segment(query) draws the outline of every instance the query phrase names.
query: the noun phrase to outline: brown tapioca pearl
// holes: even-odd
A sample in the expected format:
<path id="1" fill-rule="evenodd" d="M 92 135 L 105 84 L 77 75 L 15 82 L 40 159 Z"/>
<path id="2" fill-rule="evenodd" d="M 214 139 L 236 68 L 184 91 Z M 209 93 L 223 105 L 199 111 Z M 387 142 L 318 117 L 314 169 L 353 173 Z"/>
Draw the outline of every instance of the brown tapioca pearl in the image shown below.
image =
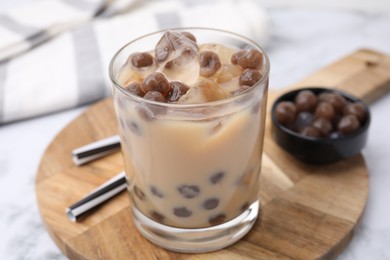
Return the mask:
<path id="1" fill-rule="evenodd" d="M 149 67 L 154 64 L 154 60 L 153 56 L 148 53 L 144 52 L 138 53 L 140 52 L 136 53 L 135 53 L 130 56 L 129 59 L 132 65 L 137 68 L 142 68 Z"/>
<path id="2" fill-rule="evenodd" d="M 217 198 L 212 198 L 205 200 L 202 205 L 203 205 L 203 209 L 204 208 L 207 210 L 211 210 L 217 208 L 219 204 L 219 199 Z"/>
<path id="3" fill-rule="evenodd" d="M 333 128 L 332 124 L 328 119 L 322 118 L 318 118 L 314 120 L 312 126 L 320 131 L 322 137 L 328 137 L 331 132 L 332 132 Z"/>
<path id="4" fill-rule="evenodd" d="M 301 112 L 302 111 L 313 111 L 317 105 L 317 97 L 312 91 L 308 90 L 303 90 L 302 92 L 301 90 L 295 98 L 295 103 L 297 110 L 297 111 Z"/>
<path id="5" fill-rule="evenodd" d="M 181 185 L 178 189 L 179 193 L 186 198 L 193 198 L 199 195 L 200 191 L 200 190 L 199 186 L 193 185 Z"/>
<path id="6" fill-rule="evenodd" d="M 283 124 L 284 125 L 288 125 L 294 122 L 296 115 L 296 107 L 294 103 L 290 101 L 282 101 L 278 103 L 275 109 L 275 116 L 279 123 Z"/>
<path id="7" fill-rule="evenodd" d="M 318 101 L 322 101 L 330 103 L 334 108 L 335 111 L 338 112 L 342 112 L 343 109 L 346 103 L 346 101 L 344 97 L 337 93 L 325 92 L 323 92 L 318 95 Z"/>
<path id="8" fill-rule="evenodd" d="M 133 190 L 135 194 L 140 200 L 144 200 L 146 196 L 145 195 L 143 191 L 139 188 L 136 186 L 134 186 Z"/>
<path id="9" fill-rule="evenodd" d="M 165 197 L 164 196 L 164 195 L 157 187 L 153 186 L 151 186 L 150 189 L 151 193 L 155 196 L 161 198 Z"/>
<path id="10" fill-rule="evenodd" d="M 294 128 L 299 131 L 306 127 L 311 125 L 314 119 L 314 117 L 312 113 L 308 112 L 300 112 L 296 117 L 294 124 Z"/>
<path id="11" fill-rule="evenodd" d="M 161 115 L 166 113 L 167 109 L 166 107 L 158 105 L 152 104 L 148 104 L 144 103 L 146 104 L 142 104 L 143 110 L 142 114 L 139 115 L 142 117 L 147 121 L 150 121 L 154 119 L 157 115 Z M 143 98 L 147 100 L 159 102 L 166 103 L 166 99 L 165 98 L 160 92 L 154 91 L 148 91 Z M 137 110 L 140 111 L 140 109 Z"/>
<path id="12" fill-rule="evenodd" d="M 260 70 L 262 66 L 263 60 L 263 55 L 259 50 L 253 49 L 249 49 L 251 50 L 248 50 L 243 53 L 239 52 L 236 57 L 233 58 L 234 54 L 232 57 L 231 61 L 234 65 L 235 63 L 239 65 L 244 69 L 253 69 Z"/>
<path id="13" fill-rule="evenodd" d="M 218 56 L 215 52 L 211 51 L 205 51 L 201 53 L 200 53 L 199 57 L 200 71 L 200 75 L 205 77 L 209 77 L 211 76 L 221 68 L 221 64 L 220 60 Z"/>
<path id="14" fill-rule="evenodd" d="M 167 98 L 168 102 L 175 102 L 179 100 L 181 96 L 185 95 L 189 89 L 189 87 L 185 84 L 179 81 L 174 81 L 170 82 L 170 89 L 168 93 Z"/>
<path id="15" fill-rule="evenodd" d="M 147 92 L 143 98 L 147 100 L 161 102 L 166 102 L 165 97 L 160 92 L 156 91 L 150 91 L 148 92 Z"/>
<path id="16" fill-rule="evenodd" d="M 262 76 L 261 72 L 259 70 L 251 69 L 245 69 L 243 73 L 239 76 L 239 85 L 242 86 L 252 86 L 260 80 Z"/>
<path id="17" fill-rule="evenodd" d="M 361 124 L 362 123 L 363 123 L 366 117 L 366 111 L 364 106 L 360 103 L 350 103 L 346 105 L 343 110 L 343 115 L 355 115 Z"/>
<path id="18" fill-rule="evenodd" d="M 127 126 L 130 130 L 132 132 L 135 134 L 140 136 L 142 133 L 141 129 L 140 128 L 136 122 L 132 121 L 128 121 L 127 124 Z"/>
<path id="19" fill-rule="evenodd" d="M 220 213 L 220 214 L 213 216 L 210 217 L 209 220 L 210 225 L 214 226 L 217 225 L 221 224 L 225 221 L 226 217 L 227 216 L 223 213 Z"/>
<path id="20" fill-rule="evenodd" d="M 315 116 L 316 118 L 320 118 L 321 117 L 332 121 L 333 120 L 335 116 L 335 112 L 334 108 L 330 103 L 326 102 L 322 102 L 318 104 L 315 110 Z"/>
<path id="21" fill-rule="evenodd" d="M 138 96 L 143 97 L 145 93 L 144 92 L 141 87 L 140 83 L 136 82 L 133 82 L 131 83 L 126 86 L 125 87 L 126 90 L 133 94 Z"/>
<path id="22" fill-rule="evenodd" d="M 163 223 L 165 218 L 164 215 L 161 214 L 155 211 L 151 211 L 150 214 L 151 218 L 156 221 L 162 223 Z"/>
<path id="23" fill-rule="evenodd" d="M 221 171 L 219 172 L 218 172 L 214 174 L 210 177 L 210 180 L 211 184 L 215 184 L 213 185 L 220 183 L 221 183 L 225 176 L 225 173 Z"/>
<path id="24" fill-rule="evenodd" d="M 181 32 L 181 34 L 185 36 L 187 38 L 196 43 L 197 42 L 196 38 L 192 33 L 184 31 L 185 32 Z"/>
<path id="25" fill-rule="evenodd" d="M 342 117 L 339 123 L 338 124 L 338 131 L 339 131 L 343 134 L 347 134 L 351 133 L 355 131 L 360 127 L 360 123 L 358 119 L 355 115 L 347 115 L 343 117 Z"/>
<path id="26" fill-rule="evenodd" d="M 166 96 L 169 90 L 169 83 L 164 74 L 160 72 L 156 72 L 149 74 L 144 80 L 141 85 L 141 87 L 144 93 L 148 93 L 150 91 L 157 91 L 161 93 L 164 97 Z"/>
<path id="27" fill-rule="evenodd" d="M 238 61 L 241 57 L 245 55 L 246 51 L 245 50 L 241 50 L 237 52 L 232 55 L 231 59 L 231 63 L 235 65 L 238 65 Z"/>
<path id="28" fill-rule="evenodd" d="M 314 137 L 316 138 L 321 136 L 321 134 L 320 130 L 314 127 L 310 126 L 305 126 L 307 127 L 302 128 L 299 132 L 301 135 L 309 137 Z"/>
<path id="29" fill-rule="evenodd" d="M 185 217 L 183 218 L 190 217 L 192 215 L 192 211 L 185 207 L 175 207 L 173 210 L 173 214 L 178 217 Z"/>

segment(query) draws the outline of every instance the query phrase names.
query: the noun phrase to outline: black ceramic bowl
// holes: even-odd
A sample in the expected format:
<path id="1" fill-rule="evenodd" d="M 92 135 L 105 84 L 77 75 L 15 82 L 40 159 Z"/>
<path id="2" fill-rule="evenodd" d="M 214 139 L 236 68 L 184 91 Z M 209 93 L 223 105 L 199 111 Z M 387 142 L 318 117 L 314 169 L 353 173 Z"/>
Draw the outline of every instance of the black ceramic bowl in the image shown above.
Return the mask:
<path id="1" fill-rule="evenodd" d="M 272 134 L 277 144 L 298 159 L 308 163 L 317 164 L 321 164 L 332 163 L 352 156 L 358 154 L 365 145 L 367 140 L 368 130 L 370 122 L 370 113 L 368 107 L 359 99 L 351 95 L 336 89 L 316 87 L 310 88 L 303 88 L 288 92 L 279 97 L 274 103 L 271 110 L 272 124 Z M 296 95 L 303 90 L 311 90 L 317 95 L 323 92 L 329 92 L 338 93 L 344 97 L 348 102 L 361 102 L 364 106 L 366 110 L 366 117 L 361 127 L 351 134 L 342 136 L 335 138 L 317 138 L 304 136 L 294 131 L 279 123 L 275 115 L 275 110 L 278 103 L 282 101 L 290 101 L 294 102 Z"/>

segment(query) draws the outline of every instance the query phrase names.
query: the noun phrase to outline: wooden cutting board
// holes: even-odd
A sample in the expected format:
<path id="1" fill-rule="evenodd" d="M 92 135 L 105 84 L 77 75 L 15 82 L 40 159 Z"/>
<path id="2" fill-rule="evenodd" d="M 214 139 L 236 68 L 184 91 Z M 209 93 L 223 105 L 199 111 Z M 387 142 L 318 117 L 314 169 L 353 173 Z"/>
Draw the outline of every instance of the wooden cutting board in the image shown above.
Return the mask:
<path id="1" fill-rule="evenodd" d="M 319 166 L 308 165 L 298 161 L 278 147 L 271 137 L 269 115 L 267 121 L 263 165 L 261 177 L 261 196 L 262 205 L 261 216 L 251 231 L 239 242 L 225 249 L 211 253 L 197 254 L 182 254 L 168 251 L 151 244 L 138 233 L 131 219 L 130 202 L 125 191 L 76 223 L 70 222 L 65 213 L 65 208 L 73 203 L 123 169 L 122 157 L 119 152 L 79 168 L 73 164 L 70 154 L 72 149 L 88 143 L 117 133 L 116 121 L 111 98 L 107 99 L 92 106 L 62 130 L 55 138 L 44 153 L 36 178 L 36 193 L 41 215 L 48 231 L 55 242 L 65 255 L 71 259 L 270 259 L 285 259 L 296 258 L 301 259 L 334 258 L 347 246 L 362 215 L 368 197 L 368 171 L 362 155 L 357 156 L 331 165 Z M 289 87 L 322 86 L 337 87 L 360 97 L 366 102 L 371 103 L 390 89 L 390 57 L 370 50 L 359 50 L 297 83 Z M 280 93 L 270 92 L 268 107 Z"/>

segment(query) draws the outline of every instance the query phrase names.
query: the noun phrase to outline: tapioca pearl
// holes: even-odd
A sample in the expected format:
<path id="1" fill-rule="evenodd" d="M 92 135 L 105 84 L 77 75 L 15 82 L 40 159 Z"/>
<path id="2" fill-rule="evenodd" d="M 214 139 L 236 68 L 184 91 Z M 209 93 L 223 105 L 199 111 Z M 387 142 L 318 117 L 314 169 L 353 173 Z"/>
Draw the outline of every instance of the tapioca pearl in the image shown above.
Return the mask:
<path id="1" fill-rule="evenodd" d="M 165 98 L 162 93 L 161 93 L 157 91 L 148 91 L 143 98 L 147 100 L 159 102 L 165 102 Z"/>
<path id="2" fill-rule="evenodd" d="M 318 118 L 314 120 L 312 124 L 312 127 L 317 128 L 320 132 L 322 137 L 328 137 L 328 136 L 333 130 L 333 126 L 331 122 L 327 119 L 323 118 Z"/>
<path id="3" fill-rule="evenodd" d="M 296 117 L 295 121 L 294 122 L 294 129 L 301 131 L 302 129 L 311 125 L 314 119 L 314 117 L 312 113 L 308 112 L 300 112 Z"/>
<path id="4" fill-rule="evenodd" d="M 165 197 L 164 196 L 163 192 L 160 191 L 157 187 L 153 186 L 150 187 L 150 192 L 155 196 L 161 198 Z"/>
<path id="5" fill-rule="evenodd" d="M 324 92 L 318 95 L 318 101 L 323 102 L 327 102 L 331 104 L 334 108 L 334 110 L 338 113 L 342 112 L 344 107 L 345 106 L 347 102 L 344 97 L 337 93 L 328 92 Z"/>
<path id="6" fill-rule="evenodd" d="M 129 59 L 132 65 L 137 68 L 142 68 L 149 67 L 154 64 L 154 60 L 153 56 L 148 53 L 142 52 L 137 52 L 139 53 L 135 53 L 130 56 Z"/>
<path id="7" fill-rule="evenodd" d="M 209 180 L 210 180 L 211 184 L 215 185 L 216 184 L 221 183 L 225 176 L 225 173 L 221 171 L 219 172 L 218 172 L 212 175 Z"/>
<path id="8" fill-rule="evenodd" d="M 184 218 L 189 217 L 192 215 L 192 211 L 187 208 L 188 207 L 182 206 L 184 207 L 175 207 L 173 210 L 173 214 L 178 217 Z"/>
<path id="9" fill-rule="evenodd" d="M 346 105 L 343 110 L 343 116 L 348 115 L 355 115 L 359 121 L 360 123 L 364 123 L 366 116 L 366 111 L 364 105 L 360 103 L 350 103 Z"/>
<path id="10" fill-rule="evenodd" d="M 217 198 L 212 198 L 205 200 L 202 205 L 204 209 L 209 210 L 211 210 L 217 208 L 219 204 L 219 199 Z"/>
<path id="11" fill-rule="evenodd" d="M 281 101 L 276 105 L 275 112 L 275 116 L 278 122 L 282 124 L 283 125 L 288 125 L 293 123 L 296 117 L 296 111 L 297 111 L 296 107 L 294 103 L 290 101 Z"/>
<path id="12" fill-rule="evenodd" d="M 168 102 L 175 102 L 179 100 L 180 98 L 181 97 L 186 94 L 189 89 L 189 87 L 185 84 L 179 81 L 173 81 L 171 82 L 170 83 L 170 90 L 169 90 L 167 98 Z"/>
<path id="13" fill-rule="evenodd" d="M 226 215 L 223 213 L 221 213 L 210 217 L 209 220 L 210 225 L 214 226 L 217 225 L 222 224 L 226 219 Z"/>
<path id="14" fill-rule="evenodd" d="M 141 87 L 140 83 L 136 82 L 131 82 L 131 83 L 125 86 L 125 90 L 126 90 L 131 93 L 138 96 L 142 97 L 146 94 L 145 93 Z"/>
<path id="15" fill-rule="evenodd" d="M 316 95 L 310 90 L 303 90 L 302 92 L 301 90 L 295 98 L 295 105 L 298 112 L 306 111 L 311 112 L 316 108 L 318 101 L 318 99 Z"/>
<path id="16" fill-rule="evenodd" d="M 181 185 L 178 189 L 179 193 L 186 198 L 194 198 L 199 195 L 200 191 L 200 190 L 199 186 L 195 185 Z"/>
<path id="17" fill-rule="evenodd" d="M 215 52 L 211 51 L 205 51 L 201 53 L 200 53 L 199 57 L 200 71 L 200 76 L 209 77 L 211 76 L 221 68 L 221 62 L 218 56 Z"/>
<path id="18" fill-rule="evenodd" d="M 144 200 L 146 196 L 145 196 L 144 192 L 139 188 L 140 187 L 134 186 L 133 190 L 135 195 L 141 200 Z"/>
<path id="19" fill-rule="evenodd" d="M 321 117 L 332 121 L 335 117 L 336 114 L 333 105 L 327 102 L 322 102 L 317 105 L 317 106 L 314 113 L 316 118 L 320 118 Z"/>
<path id="20" fill-rule="evenodd" d="M 310 126 L 307 126 L 305 127 L 300 130 L 299 131 L 300 134 L 304 136 L 311 137 L 320 137 L 321 135 L 321 134 L 320 130 L 314 127 Z"/>
<path id="21" fill-rule="evenodd" d="M 237 52 L 232 55 L 231 59 L 231 63 L 235 65 L 238 65 L 238 60 L 245 55 L 246 51 L 245 50 L 241 50 Z"/>
<path id="22" fill-rule="evenodd" d="M 339 123 L 338 122 L 337 130 L 341 132 L 340 133 L 344 134 L 348 134 L 353 132 L 360 128 L 360 123 L 356 115 L 347 115 L 343 117 L 342 117 Z"/>
<path id="23" fill-rule="evenodd" d="M 155 72 L 150 74 L 144 79 L 144 80 L 141 85 L 140 85 L 144 93 L 148 94 L 147 93 L 151 91 L 156 91 L 161 93 L 164 98 L 167 94 L 170 88 L 169 83 L 167 79 L 163 73 L 159 72 Z M 161 101 L 159 102 L 163 102 L 165 101 Z M 145 98 L 146 95 L 143 97 Z"/>
<path id="24" fill-rule="evenodd" d="M 236 61 L 238 65 L 239 65 L 244 69 L 253 69 L 260 70 L 262 66 L 263 60 L 263 55 L 259 50 L 253 49 L 251 49 L 244 52 L 245 53 L 240 53 L 237 57 Z M 233 61 L 232 59 L 232 62 L 234 65 Z"/>
<path id="25" fill-rule="evenodd" d="M 259 70 L 249 69 L 245 69 L 243 73 L 239 76 L 239 85 L 242 86 L 252 86 L 260 80 L 262 76 L 261 72 Z"/>
<path id="26" fill-rule="evenodd" d="M 158 222 L 163 223 L 165 218 L 163 214 L 162 216 L 162 214 L 157 212 L 158 211 L 151 211 L 150 213 L 150 217 L 154 220 Z"/>

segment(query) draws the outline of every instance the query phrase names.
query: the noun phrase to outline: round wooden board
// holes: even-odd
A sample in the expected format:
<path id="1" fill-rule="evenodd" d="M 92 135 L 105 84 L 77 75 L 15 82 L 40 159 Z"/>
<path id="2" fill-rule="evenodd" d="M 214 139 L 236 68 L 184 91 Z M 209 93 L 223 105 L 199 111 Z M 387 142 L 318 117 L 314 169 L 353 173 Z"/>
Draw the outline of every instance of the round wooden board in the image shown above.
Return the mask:
<path id="1" fill-rule="evenodd" d="M 182 254 L 168 251 L 151 244 L 139 234 L 132 221 L 129 199 L 125 191 L 100 207 L 76 223 L 70 222 L 65 213 L 65 208 L 78 200 L 93 189 L 123 170 L 122 156 L 119 152 L 81 167 L 74 166 L 70 153 L 75 148 L 88 143 L 117 133 L 116 122 L 111 99 L 107 99 L 94 105 L 63 129 L 50 144 L 43 156 L 36 178 L 36 193 L 41 215 L 48 231 L 55 242 L 65 255 L 72 259 L 180 259 L 184 258 L 203 259 L 268 259 L 279 258 L 284 259 L 295 258 L 302 259 L 333 258 L 346 247 L 361 216 L 367 200 L 368 190 L 368 172 L 363 157 L 359 155 L 335 164 L 320 166 L 307 165 L 296 160 L 277 146 L 271 138 L 269 119 L 267 122 L 260 195 L 262 203 L 261 215 L 251 231 L 238 243 L 219 251 L 201 254 Z M 342 68 L 344 81 L 362 72 L 356 68 L 349 73 L 341 64 L 351 64 L 351 57 L 355 60 L 364 60 L 372 54 L 361 51 L 353 54 L 313 75 L 302 82 L 303 86 L 320 84 L 325 75 Z M 269 93 L 269 106 L 275 98 L 275 93 Z M 366 92 L 354 94 L 366 97 Z M 340 83 L 347 90 L 349 85 Z M 372 84 L 371 90 L 376 89 L 376 84 Z M 338 82 L 332 82 L 330 86 Z"/>

